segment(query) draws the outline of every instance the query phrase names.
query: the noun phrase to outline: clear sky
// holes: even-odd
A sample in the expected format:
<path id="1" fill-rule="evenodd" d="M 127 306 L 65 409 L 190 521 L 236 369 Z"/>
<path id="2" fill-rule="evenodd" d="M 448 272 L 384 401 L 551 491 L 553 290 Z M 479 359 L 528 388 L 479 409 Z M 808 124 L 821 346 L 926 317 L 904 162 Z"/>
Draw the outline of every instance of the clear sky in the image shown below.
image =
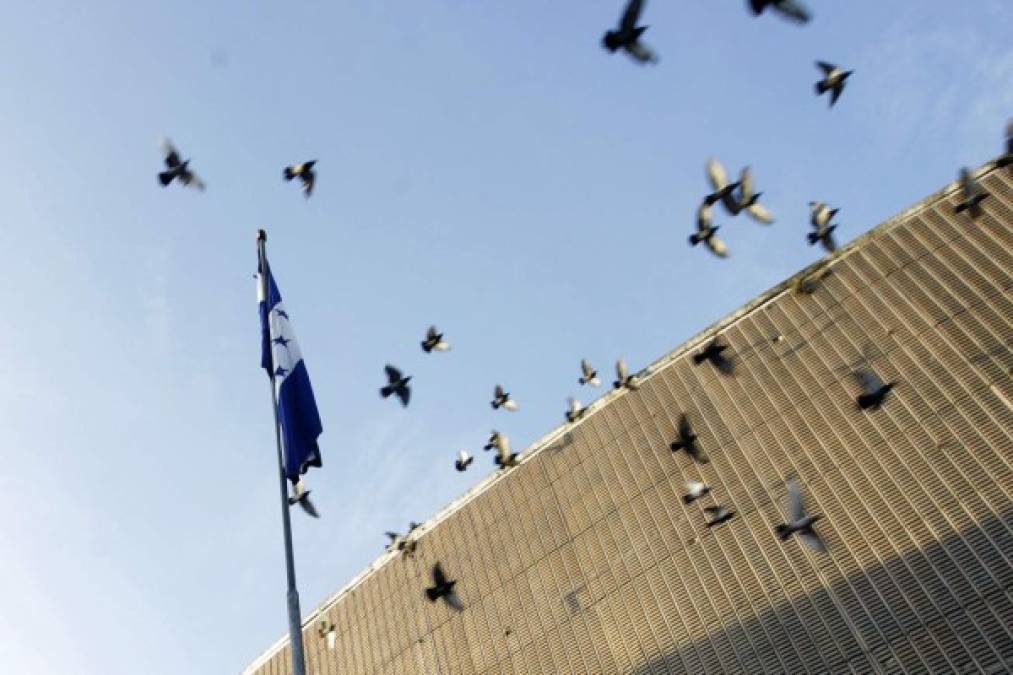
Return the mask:
<path id="1" fill-rule="evenodd" d="M 492 427 L 506 432 L 518 450 L 562 421 L 567 395 L 578 395 L 578 361 L 585 356 L 607 374 L 620 354 L 637 370 L 820 255 L 805 244 L 809 199 L 841 206 L 839 234 L 847 241 L 998 153 L 1013 104 L 1013 16 L 1007 0 L 899 2 L 807 0 L 816 16 L 808 27 L 747 15 L 744 0 L 648 1 L 645 40 L 661 54 L 660 65 L 646 68 L 600 48 L 601 33 L 618 19 L 622 0 L 362 2 L 92 2 L 39 0 L 0 4 L 0 133 L 0 249 L 8 303 L 0 339 L 0 458 L 0 671 L 23 674 L 236 673 L 286 631 L 282 546 L 268 385 L 260 364 L 254 282 L 256 227 L 269 230 L 268 253 L 314 382 L 323 422 L 323 467 L 307 477 L 323 519 L 293 513 L 298 575 L 305 614 L 382 553 L 385 531 L 428 518 L 493 469 L 481 446 Z M 686 244 L 711 153 L 734 171 L 748 162 L 778 222 L 770 228 L 720 215 L 732 257 L 724 262 Z M 156 184 L 159 135 L 169 135 L 209 185 L 206 193 Z M 814 96 L 815 58 L 837 62 L 857 71 L 835 109 Z M 407 411 L 376 394 L 388 360 L 415 376 L 414 399 Z M 283 165 L 318 157 L 318 192 L 308 201 L 280 176 Z M 434 321 L 447 332 L 454 351 L 424 356 L 417 343 Z M 521 411 L 494 413 L 487 404 L 497 380 L 514 392 Z M 461 447 L 478 453 L 471 471 L 458 475 L 451 463 Z"/>

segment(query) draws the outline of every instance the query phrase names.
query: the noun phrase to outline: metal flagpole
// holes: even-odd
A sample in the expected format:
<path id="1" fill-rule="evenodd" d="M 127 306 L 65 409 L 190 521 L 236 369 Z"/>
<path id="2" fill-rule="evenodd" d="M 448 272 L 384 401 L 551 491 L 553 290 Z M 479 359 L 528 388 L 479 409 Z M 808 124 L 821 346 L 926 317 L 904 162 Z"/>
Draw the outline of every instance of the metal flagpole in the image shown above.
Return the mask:
<path id="1" fill-rule="evenodd" d="M 275 382 L 273 351 L 269 349 L 271 361 L 270 377 L 271 395 L 274 418 L 282 511 L 287 579 L 287 600 L 293 675 L 305 675 L 305 668 L 301 624 L 301 613 L 296 583 L 287 487 L 284 466 L 276 387 Z M 259 282 L 262 297 L 269 303 L 267 278 L 268 268 L 265 249 L 266 245 L 266 232 L 261 228 L 257 234 L 259 268 L 260 272 Z"/>

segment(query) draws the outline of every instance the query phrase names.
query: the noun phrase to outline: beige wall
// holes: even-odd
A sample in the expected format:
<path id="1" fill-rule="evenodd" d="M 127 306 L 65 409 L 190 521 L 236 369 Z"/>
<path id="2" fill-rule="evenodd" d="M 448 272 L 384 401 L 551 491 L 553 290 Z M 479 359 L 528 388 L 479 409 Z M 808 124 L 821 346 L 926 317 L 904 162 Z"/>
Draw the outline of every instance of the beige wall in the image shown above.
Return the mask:
<path id="1" fill-rule="evenodd" d="M 778 290 L 722 324 L 738 365 L 735 377 L 721 377 L 710 365 L 694 366 L 684 346 L 659 363 L 640 391 L 611 395 L 572 430 L 571 444 L 554 441 L 429 528 L 414 559 L 392 558 L 322 610 L 339 628 L 335 651 L 316 636 L 316 616 L 306 619 L 307 673 L 767 672 L 925 670 L 940 672 L 1013 667 L 1013 384 L 1013 172 L 991 172 L 983 182 L 992 195 L 978 224 L 952 214 L 953 196 L 936 196 L 879 228 L 831 260 L 832 273 L 811 297 Z M 771 529 L 783 519 L 784 477 L 799 475 L 831 553 L 816 555 L 795 541 L 779 542 Z M 901 382 L 879 412 L 857 412 L 849 367 L 865 358 L 884 378 Z M 708 532 L 699 504 L 685 506 L 680 499 L 685 479 L 704 479 L 718 500 L 739 512 L 731 522 Z M 429 568 L 437 559 L 456 580 L 466 608 L 461 614 L 423 599 Z M 704 467 L 668 450 L 680 411 L 688 412 L 712 461 Z M 250 667 L 258 675 L 289 673 L 289 653 L 283 644 Z"/>

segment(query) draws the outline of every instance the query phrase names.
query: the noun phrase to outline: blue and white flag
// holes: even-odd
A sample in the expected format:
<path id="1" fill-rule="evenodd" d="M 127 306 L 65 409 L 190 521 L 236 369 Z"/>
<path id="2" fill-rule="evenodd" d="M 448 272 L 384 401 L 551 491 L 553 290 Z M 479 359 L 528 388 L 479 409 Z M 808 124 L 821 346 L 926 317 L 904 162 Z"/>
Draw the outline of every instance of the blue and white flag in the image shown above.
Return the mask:
<path id="1" fill-rule="evenodd" d="M 259 275 L 257 287 L 262 331 L 262 366 L 273 376 L 283 443 L 286 477 L 294 483 L 311 466 L 318 467 L 322 465 L 317 439 L 323 431 L 308 373 L 277 286 L 265 259 L 264 264 L 267 268 L 267 298 L 264 297 L 264 286 Z"/>

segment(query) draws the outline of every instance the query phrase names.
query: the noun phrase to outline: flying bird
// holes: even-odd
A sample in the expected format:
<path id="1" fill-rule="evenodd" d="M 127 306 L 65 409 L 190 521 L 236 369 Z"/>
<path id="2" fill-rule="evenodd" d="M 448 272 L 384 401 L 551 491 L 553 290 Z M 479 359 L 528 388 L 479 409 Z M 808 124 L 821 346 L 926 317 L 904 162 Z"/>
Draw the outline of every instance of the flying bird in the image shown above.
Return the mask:
<path id="1" fill-rule="evenodd" d="M 793 478 L 787 482 L 788 496 L 788 523 L 776 525 L 775 530 L 781 541 L 785 541 L 796 533 L 809 547 L 818 552 L 825 553 L 827 549 L 823 541 L 813 528 L 814 523 L 822 516 L 818 515 L 810 515 L 805 512 L 800 482 Z"/>
<path id="2" fill-rule="evenodd" d="M 704 511 L 711 517 L 706 523 L 707 528 L 711 528 L 721 524 L 731 519 L 735 514 L 735 512 L 721 505 L 704 507 Z"/>
<path id="3" fill-rule="evenodd" d="M 493 430 L 490 435 L 489 439 L 483 450 L 487 451 L 496 447 L 502 435 L 497 430 Z"/>
<path id="4" fill-rule="evenodd" d="M 582 375 L 577 382 L 582 385 L 588 385 L 596 387 L 600 386 L 600 379 L 599 379 L 596 371 L 587 360 L 582 359 L 580 364 Z"/>
<path id="5" fill-rule="evenodd" d="M 796 294 L 811 295 L 818 289 L 821 281 L 832 273 L 831 269 L 828 267 L 803 277 L 798 278 L 793 285 L 793 290 Z"/>
<path id="6" fill-rule="evenodd" d="M 624 359 L 621 358 L 616 361 L 616 379 L 613 383 L 613 388 L 618 389 L 624 387 L 631 390 L 637 390 L 641 387 L 639 381 L 634 376 L 630 375 Z"/>
<path id="7" fill-rule="evenodd" d="M 383 398 L 387 398 L 393 394 L 399 398 L 403 407 L 407 407 L 409 403 L 411 394 L 411 390 L 408 383 L 413 378 L 410 376 L 403 376 L 400 370 L 389 364 L 385 366 L 385 370 L 388 380 L 388 384 L 380 389 L 380 393 Z"/>
<path id="8" fill-rule="evenodd" d="M 837 227 L 836 223 L 832 225 L 820 225 L 814 227 L 814 231 L 807 234 L 807 239 L 810 246 L 814 245 L 819 241 L 827 252 L 832 253 L 837 250 L 837 245 L 832 233 Z"/>
<path id="9" fill-rule="evenodd" d="M 455 467 L 458 472 L 466 471 L 473 461 L 475 459 L 470 454 L 463 450 L 458 452 L 458 457 L 455 463 Z"/>
<path id="10" fill-rule="evenodd" d="M 298 503 L 305 513 L 315 518 L 319 518 L 319 514 L 310 498 L 309 500 L 310 491 L 306 489 L 301 479 L 292 484 L 293 494 L 287 499 L 290 506 Z"/>
<path id="11" fill-rule="evenodd" d="M 403 535 L 389 531 L 385 533 L 390 540 L 385 550 L 396 550 L 407 555 L 413 555 L 418 545 L 418 539 L 411 534 L 421 525 L 413 521 L 409 525 L 407 533 Z"/>
<path id="12" fill-rule="evenodd" d="M 755 220 L 762 224 L 770 224 L 774 222 L 774 218 L 771 212 L 762 204 L 758 201 L 762 193 L 755 192 L 751 168 L 747 166 L 741 170 L 739 185 L 739 194 L 736 206 L 739 211 L 743 210 Z"/>
<path id="13" fill-rule="evenodd" d="M 830 224 L 832 220 L 840 210 L 836 208 L 831 209 L 828 204 L 818 201 L 810 201 L 809 203 L 811 216 L 810 221 L 811 225 L 815 228 L 823 227 Z"/>
<path id="14" fill-rule="evenodd" d="M 494 410 L 501 408 L 511 411 L 515 411 L 518 409 L 518 405 L 515 400 L 512 399 L 510 393 L 505 391 L 501 385 L 497 384 L 494 390 L 494 397 L 490 404 Z"/>
<path id="15" fill-rule="evenodd" d="M 981 202 L 990 195 L 972 175 L 966 167 L 961 169 L 960 174 L 960 182 L 962 197 L 962 201 L 954 207 L 954 213 L 960 213 L 967 210 L 973 219 L 977 218 L 982 215 Z"/>
<path id="16" fill-rule="evenodd" d="M 996 163 L 998 167 L 1004 167 L 1013 165 L 1013 119 L 1008 121 L 1006 129 L 1006 145 L 1004 154 L 1000 156 Z"/>
<path id="17" fill-rule="evenodd" d="M 432 573 L 433 586 L 426 588 L 426 595 L 430 602 L 435 602 L 441 598 L 451 607 L 458 611 L 463 610 L 463 605 L 454 588 L 457 580 L 449 580 L 446 575 L 439 562 L 433 566 Z"/>
<path id="18" fill-rule="evenodd" d="M 741 186 L 741 182 L 730 183 L 726 171 L 721 161 L 711 156 L 706 165 L 706 174 L 713 191 L 704 199 L 704 203 L 709 207 L 718 201 L 722 202 L 729 214 L 735 216 L 740 212 L 739 199 L 734 193 Z"/>
<path id="19" fill-rule="evenodd" d="M 427 331 L 425 338 L 420 344 L 423 351 L 427 353 L 434 351 L 444 352 L 450 350 L 450 344 L 444 338 L 444 334 L 439 332 L 436 326 L 430 326 Z"/>
<path id="20" fill-rule="evenodd" d="M 639 63 L 656 63 L 658 59 L 657 55 L 647 46 L 639 40 L 648 27 L 637 25 L 645 0 L 630 0 L 627 5 L 616 30 L 608 30 L 603 37 L 602 44 L 609 52 L 613 53 L 619 49 L 623 49 Z"/>
<path id="21" fill-rule="evenodd" d="M 853 373 L 854 378 L 863 391 L 857 398 L 857 405 L 864 410 L 869 409 L 878 410 L 896 383 L 892 382 L 886 384 L 872 369 L 863 369 Z"/>
<path id="22" fill-rule="evenodd" d="M 496 448 L 497 454 L 494 460 L 496 465 L 502 468 L 515 466 L 518 464 L 517 460 L 518 454 L 512 452 L 509 440 L 505 435 L 497 434 L 494 441 L 491 441 L 491 447 Z"/>
<path id="23" fill-rule="evenodd" d="M 580 419 L 584 414 L 586 410 L 579 401 L 571 397 L 568 400 L 569 409 L 566 413 L 566 418 L 568 422 L 573 423 Z"/>
<path id="24" fill-rule="evenodd" d="M 311 196 L 315 183 L 316 176 L 313 168 L 317 160 L 310 160 L 299 164 L 285 167 L 283 171 L 283 176 L 286 181 L 290 181 L 296 177 L 300 178 L 304 195 L 307 199 Z"/>
<path id="25" fill-rule="evenodd" d="M 677 430 L 678 436 L 670 445 L 672 452 L 683 450 L 693 459 L 698 462 L 704 464 L 709 463 L 709 457 L 702 449 L 697 442 L 698 437 L 693 431 L 687 415 L 684 412 L 680 417 Z"/>
<path id="26" fill-rule="evenodd" d="M 702 482 L 689 480 L 685 482 L 687 493 L 683 497 L 684 504 L 689 504 L 704 496 L 711 491 L 711 487 Z"/>
<path id="27" fill-rule="evenodd" d="M 783 17 L 800 24 L 806 24 L 811 18 L 809 11 L 801 3 L 796 0 L 748 0 L 751 9 L 754 15 L 759 15 L 768 7 L 770 7 L 779 13 Z"/>
<path id="28" fill-rule="evenodd" d="M 731 360 L 722 353 L 729 347 L 720 341 L 720 336 L 715 336 L 702 350 L 693 356 L 694 363 L 698 365 L 705 361 L 710 361 L 718 371 L 724 374 L 732 374 L 734 369 Z"/>
<path id="29" fill-rule="evenodd" d="M 851 76 L 854 71 L 844 71 L 836 65 L 821 61 L 817 61 L 816 64 L 824 73 L 826 77 L 815 84 L 815 88 L 817 95 L 821 95 L 827 91 L 831 91 L 830 107 L 834 106 L 841 94 L 845 85 L 847 78 Z"/>
<path id="30" fill-rule="evenodd" d="M 190 159 L 182 160 L 179 153 L 168 139 L 161 139 L 161 147 L 165 156 L 164 161 L 167 169 L 157 175 L 162 186 L 168 186 L 173 180 L 178 179 L 184 186 L 191 186 L 202 191 L 206 188 L 201 179 L 189 169 Z"/>
<path id="31" fill-rule="evenodd" d="M 317 633 L 319 638 L 326 640 L 328 650 L 332 650 L 335 648 L 336 638 L 336 627 L 334 623 L 325 618 L 321 618 L 318 624 L 318 628 Z"/>
<path id="32" fill-rule="evenodd" d="M 698 210 L 696 219 L 697 231 L 688 237 L 691 247 L 703 242 L 712 253 L 721 258 L 728 257 L 728 248 L 724 241 L 717 237 L 716 233 L 719 227 L 712 224 L 712 207 L 713 201 L 709 201 L 712 197 L 708 197 L 701 204 Z"/>

